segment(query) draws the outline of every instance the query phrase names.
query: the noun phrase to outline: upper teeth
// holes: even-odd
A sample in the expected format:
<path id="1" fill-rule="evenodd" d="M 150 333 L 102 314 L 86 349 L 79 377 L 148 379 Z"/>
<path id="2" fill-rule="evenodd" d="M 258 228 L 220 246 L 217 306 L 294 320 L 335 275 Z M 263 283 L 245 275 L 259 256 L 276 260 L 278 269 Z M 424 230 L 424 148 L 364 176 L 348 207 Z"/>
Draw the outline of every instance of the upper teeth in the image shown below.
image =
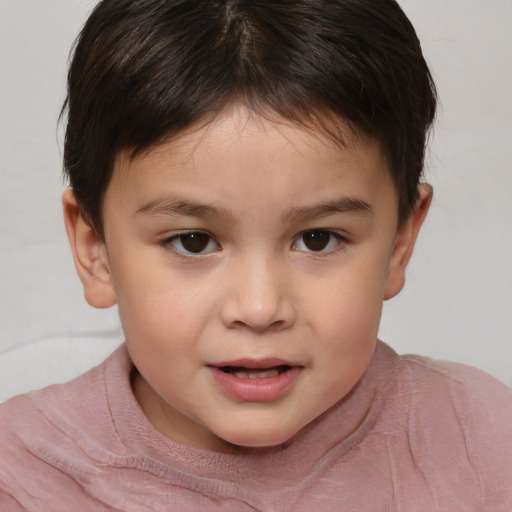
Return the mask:
<path id="1" fill-rule="evenodd" d="M 279 372 L 277 368 L 271 368 L 269 369 L 255 369 L 237 370 L 232 372 L 232 376 L 233 375 L 240 378 L 248 378 L 250 379 L 268 377 L 274 377 L 279 375 Z"/>

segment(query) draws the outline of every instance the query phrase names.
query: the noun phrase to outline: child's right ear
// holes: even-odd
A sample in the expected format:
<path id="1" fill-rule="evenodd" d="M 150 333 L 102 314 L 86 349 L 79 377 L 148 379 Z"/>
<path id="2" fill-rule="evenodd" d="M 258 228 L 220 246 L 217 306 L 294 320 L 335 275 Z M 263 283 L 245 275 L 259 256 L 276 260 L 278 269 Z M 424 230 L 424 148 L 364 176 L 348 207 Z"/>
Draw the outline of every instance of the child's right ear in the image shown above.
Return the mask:
<path id="1" fill-rule="evenodd" d="M 65 225 L 73 256 L 76 269 L 84 288 L 84 294 L 87 301 L 91 306 L 98 308 L 106 308 L 115 304 L 116 300 L 110 270 L 107 249 L 102 239 L 83 216 L 72 189 L 68 188 L 64 192 L 62 197 Z"/>

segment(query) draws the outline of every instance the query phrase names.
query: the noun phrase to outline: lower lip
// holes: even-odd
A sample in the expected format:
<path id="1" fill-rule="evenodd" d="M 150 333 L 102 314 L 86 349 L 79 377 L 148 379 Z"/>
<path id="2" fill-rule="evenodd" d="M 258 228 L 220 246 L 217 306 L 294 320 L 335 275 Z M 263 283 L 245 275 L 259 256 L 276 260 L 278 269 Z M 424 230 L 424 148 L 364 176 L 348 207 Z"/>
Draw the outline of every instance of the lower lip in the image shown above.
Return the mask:
<path id="1" fill-rule="evenodd" d="M 286 393 L 298 377 L 302 369 L 301 367 L 294 367 L 273 377 L 266 377 L 250 379 L 248 378 L 241 378 L 225 372 L 216 367 L 209 367 L 217 384 L 228 394 L 240 400 L 255 402 L 266 402 L 276 400 Z"/>

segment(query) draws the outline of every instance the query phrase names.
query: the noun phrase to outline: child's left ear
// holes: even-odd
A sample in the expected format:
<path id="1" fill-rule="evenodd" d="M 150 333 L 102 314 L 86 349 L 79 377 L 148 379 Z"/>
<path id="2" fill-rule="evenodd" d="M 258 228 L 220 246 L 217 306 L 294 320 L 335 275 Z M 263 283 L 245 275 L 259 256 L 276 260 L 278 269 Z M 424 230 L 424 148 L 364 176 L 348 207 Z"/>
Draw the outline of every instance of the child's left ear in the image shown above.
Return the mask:
<path id="1" fill-rule="evenodd" d="M 390 261 L 388 278 L 384 292 L 384 300 L 390 299 L 398 294 L 402 289 L 405 283 L 405 269 L 412 255 L 417 236 L 429 209 L 432 199 L 433 193 L 432 186 L 425 184 L 420 184 L 418 188 L 420 195 L 413 211 L 410 216 L 406 219 L 398 231 Z"/>

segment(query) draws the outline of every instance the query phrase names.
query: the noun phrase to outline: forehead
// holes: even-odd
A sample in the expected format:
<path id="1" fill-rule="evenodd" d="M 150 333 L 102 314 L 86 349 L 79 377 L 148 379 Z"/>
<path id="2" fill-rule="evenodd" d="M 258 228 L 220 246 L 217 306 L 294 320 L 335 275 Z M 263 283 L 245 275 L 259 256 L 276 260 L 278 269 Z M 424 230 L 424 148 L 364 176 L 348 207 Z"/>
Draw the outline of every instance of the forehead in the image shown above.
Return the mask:
<path id="1" fill-rule="evenodd" d="M 238 105 L 224 111 L 213 120 L 197 124 L 150 148 L 131 157 L 128 151 L 120 153 L 116 161 L 112 180 L 107 190 L 106 200 L 113 195 L 109 191 L 115 190 L 126 198 L 147 202 L 157 197 L 180 193 L 194 196 L 198 199 L 209 199 L 209 195 L 226 204 L 234 206 L 243 198 L 255 207 L 263 207 L 265 203 L 260 196 L 257 202 L 254 196 L 258 194 L 267 198 L 266 202 L 281 201 L 289 208 L 297 201 L 303 201 L 305 193 L 323 195 L 327 201 L 330 189 L 338 195 L 345 189 L 367 201 L 382 186 L 391 182 L 386 160 L 379 144 L 376 140 L 354 132 L 346 122 L 338 121 L 336 129 L 339 136 L 335 139 L 320 128 L 303 126 L 275 116 L 261 116 L 242 106 Z"/>

